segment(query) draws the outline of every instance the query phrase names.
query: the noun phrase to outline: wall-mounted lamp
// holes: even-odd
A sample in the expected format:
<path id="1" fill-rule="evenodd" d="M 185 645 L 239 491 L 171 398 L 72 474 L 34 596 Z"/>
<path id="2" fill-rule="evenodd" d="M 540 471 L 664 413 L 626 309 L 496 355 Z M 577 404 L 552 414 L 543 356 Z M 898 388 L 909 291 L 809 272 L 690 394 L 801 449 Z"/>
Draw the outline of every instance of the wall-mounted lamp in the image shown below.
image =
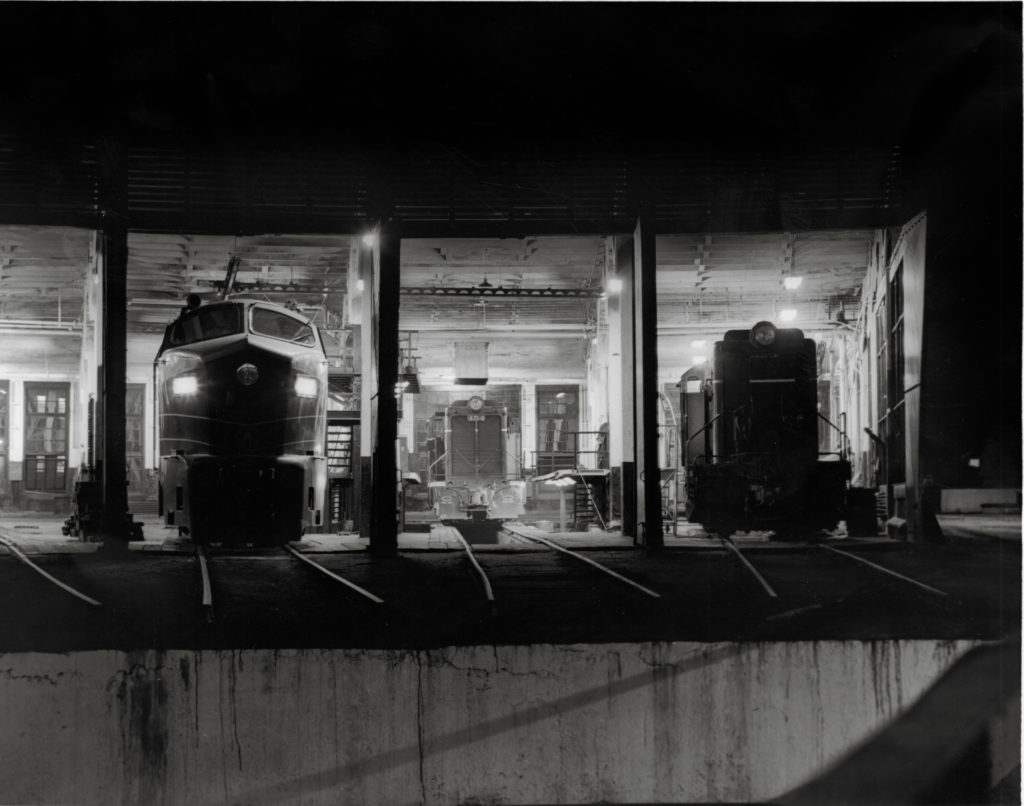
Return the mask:
<path id="1" fill-rule="evenodd" d="M 799 288 L 803 280 L 802 276 L 794 276 L 790 275 L 783 278 L 783 284 L 785 289 L 790 290 L 795 290 Z"/>
<path id="2" fill-rule="evenodd" d="M 794 322 L 797 318 L 797 309 L 783 309 L 779 311 L 779 318 L 781 322 Z"/>
<path id="3" fill-rule="evenodd" d="M 363 245 L 367 247 L 372 248 L 376 246 L 378 242 L 378 237 L 376 232 L 367 232 L 362 237 L 362 241 Z"/>
<path id="4" fill-rule="evenodd" d="M 608 279 L 606 286 L 609 293 L 618 293 L 622 291 L 623 285 L 623 280 L 618 277 L 612 277 Z"/>

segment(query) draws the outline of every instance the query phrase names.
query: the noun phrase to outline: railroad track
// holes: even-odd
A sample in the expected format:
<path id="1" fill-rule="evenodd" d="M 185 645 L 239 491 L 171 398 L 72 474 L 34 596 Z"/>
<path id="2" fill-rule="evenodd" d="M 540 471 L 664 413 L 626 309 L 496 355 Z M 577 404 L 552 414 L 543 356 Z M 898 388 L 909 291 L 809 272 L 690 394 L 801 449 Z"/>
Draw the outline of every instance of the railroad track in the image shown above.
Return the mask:
<path id="1" fill-rule="evenodd" d="M 908 576 L 866 559 L 852 552 L 838 549 L 823 543 L 817 543 L 812 546 L 818 550 L 858 563 L 862 567 L 883 575 L 889 580 L 895 580 L 904 585 L 912 586 L 917 590 L 922 591 L 939 600 L 949 601 L 948 593 Z M 749 558 L 745 554 L 730 538 L 718 538 L 725 547 L 755 579 L 767 595 L 772 598 L 778 598 L 778 594 Z"/>
<path id="2" fill-rule="evenodd" d="M 285 553 L 300 561 L 306 566 L 314 569 L 323 575 L 376 604 L 383 604 L 384 600 L 350 580 L 340 575 L 300 552 L 290 545 L 284 545 L 283 549 Z M 209 621 L 214 620 L 214 605 L 211 579 L 209 554 L 206 548 L 200 545 L 196 547 L 195 553 L 202 582 L 202 607 Z M 231 556 L 225 553 L 222 558 Z"/>
<path id="3" fill-rule="evenodd" d="M 637 591 L 651 598 L 660 599 L 661 594 L 588 557 L 583 553 L 565 548 L 550 540 L 537 536 L 526 535 L 517 533 L 515 538 L 546 546 L 558 553 L 583 563 L 624 585 Z M 486 597 L 491 604 L 492 612 L 496 612 L 497 605 L 493 586 L 486 572 L 479 562 L 470 543 L 455 529 L 455 533 L 463 548 L 466 553 L 467 557 L 480 581 Z"/>
<path id="4" fill-rule="evenodd" d="M 50 583 L 92 606 L 101 606 L 102 603 L 81 592 L 50 574 L 35 563 L 12 541 L 0 535 L 0 545 L 4 546 L 14 556 L 20 561 Z"/>

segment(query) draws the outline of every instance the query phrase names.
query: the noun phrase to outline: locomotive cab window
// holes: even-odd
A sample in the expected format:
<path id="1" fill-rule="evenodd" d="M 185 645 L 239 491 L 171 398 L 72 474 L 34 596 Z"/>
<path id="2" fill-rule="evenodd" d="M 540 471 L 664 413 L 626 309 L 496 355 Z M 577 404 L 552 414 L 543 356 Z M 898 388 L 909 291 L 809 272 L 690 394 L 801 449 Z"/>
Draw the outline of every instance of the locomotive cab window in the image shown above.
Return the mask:
<path id="1" fill-rule="evenodd" d="M 240 333 L 242 328 L 239 306 L 232 304 L 203 307 L 181 317 L 171 328 L 168 342 L 175 347 L 229 335 Z"/>
<path id="2" fill-rule="evenodd" d="M 305 322 L 281 312 L 259 307 L 253 307 L 250 316 L 250 329 L 252 333 L 284 340 L 293 343 L 312 346 L 317 342 L 312 328 Z"/>

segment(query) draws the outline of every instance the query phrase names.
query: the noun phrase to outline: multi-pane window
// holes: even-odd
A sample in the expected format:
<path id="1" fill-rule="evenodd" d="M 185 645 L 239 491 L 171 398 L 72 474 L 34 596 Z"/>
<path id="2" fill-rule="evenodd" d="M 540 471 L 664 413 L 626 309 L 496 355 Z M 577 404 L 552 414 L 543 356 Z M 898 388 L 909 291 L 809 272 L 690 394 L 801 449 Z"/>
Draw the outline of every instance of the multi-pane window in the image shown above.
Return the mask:
<path id="1" fill-rule="evenodd" d="M 0 484 L 5 484 L 9 478 L 8 468 L 9 450 L 9 414 L 10 382 L 6 380 L 0 380 Z"/>
<path id="2" fill-rule="evenodd" d="M 25 383 L 24 475 L 24 486 L 26 490 L 46 491 L 63 491 L 66 486 L 68 441 L 69 383 Z"/>
<path id="3" fill-rule="evenodd" d="M 575 466 L 579 425 L 578 386 L 552 386 L 550 387 L 537 387 L 536 394 L 537 416 L 537 470 L 542 473 Z"/>
<path id="4" fill-rule="evenodd" d="M 126 385 L 125 432 L 125 446 L 126 470 L 130 493 L 142 494 L 146 492 L 146 485 L 144 455 L 145 413 L 145 384 L 134 384 L 130 383 Z"/>

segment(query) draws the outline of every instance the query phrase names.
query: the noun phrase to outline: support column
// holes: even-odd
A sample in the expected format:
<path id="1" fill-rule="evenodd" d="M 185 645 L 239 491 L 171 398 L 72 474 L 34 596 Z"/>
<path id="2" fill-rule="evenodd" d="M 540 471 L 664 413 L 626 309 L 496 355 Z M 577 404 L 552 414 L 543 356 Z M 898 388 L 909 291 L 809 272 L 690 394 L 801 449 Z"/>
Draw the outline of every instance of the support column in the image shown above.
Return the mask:
<path id="1" fill-rule="evenodd" d="M 125 417 L 127 345 L 126 321 L 127 223 L 127 166 L 123 145 L 117 137 L 107 137 L 102 144 L 99 169 L 101 181 L 99 198 L 101 217 L 100 233 L 102 284 L 102 366 L 98 368 L 100 410 L 101 445 L 98 468 L 102 491 L 101 537 L 105 550 L 125 550 L 131 533 L 127 502 L 127 480 L 125 450 L 126 438 Z"/>
<path id="2" fill-rule="evenodd" d="M 370 538 L 373 530 L 373 508 L 372 501 L 373 479 L 373 459 L 376 431 L 376 415 L 375 396 L 377 391 L 375 358 L 376 346 L 376 295 L 373 290 L 378 286 L 375 264 L 375 246 L 357 238 L 354 275 L 349 277 L 350 294 L 358 296 L 358 309 L 352 317 L 352 322 L 356 324 L 357 352 L 359 356 L 358 371 L 360 378 L 360 433 L 358 480 L 359 532 L 361 537 Z"/>
<path id="3" fill-rule="evenodd" d="M 376 282 L 377 315 L 372 324 L 377 336 L 376 367 L 376 435 L 373 458 L 372 526 L 370 537 L 370 551 L 373 556 L 384 557 L 397 555 L 397 545 L 400 484 L 397 457 L 397 438 L 398 434 L 396 389 L 399 367 L 400 252 L 401 240 L 397 226 L 388 223 L 380 230 L 377 249 L 378 284 Z"/>
<path id="4" fill-rule="evenodd" d="M 520 408 L 521 418 L 521 439 L 520 452 L 523 466 L 536 468 L 535 457 L 535 452 L 537 448 L 536 386 L 535 382 L 522 382 L 521 387 L 521 404 Z"/>
<path id="5" fill-rule="evenodd" d="M 633 393 L 634 378 L 632 310 L 633 286 L 632 277 L 633 255 L 632 237 L 620 236 L 613 239 L 607 261 L 609 268 L 605 286 L 608 292 L 608 371 L 609 453 L 611 508 L 611 517 L 621 519 L 623 535 L 636 537 Z"/>
<path id="6" fill-rule="evenodd" d="M 633 333 L 636 400 L 634 405 L 637 478 L 636 482 L 637 522 L 636 535 L 646 552 L 654 553 L 663 548 L 661 485 L 659 459 L 658 407 L 659 403 L 657 341 L 656 255 L 653 214 L 645 209 L 638 218 L 633 238 Z"/>

